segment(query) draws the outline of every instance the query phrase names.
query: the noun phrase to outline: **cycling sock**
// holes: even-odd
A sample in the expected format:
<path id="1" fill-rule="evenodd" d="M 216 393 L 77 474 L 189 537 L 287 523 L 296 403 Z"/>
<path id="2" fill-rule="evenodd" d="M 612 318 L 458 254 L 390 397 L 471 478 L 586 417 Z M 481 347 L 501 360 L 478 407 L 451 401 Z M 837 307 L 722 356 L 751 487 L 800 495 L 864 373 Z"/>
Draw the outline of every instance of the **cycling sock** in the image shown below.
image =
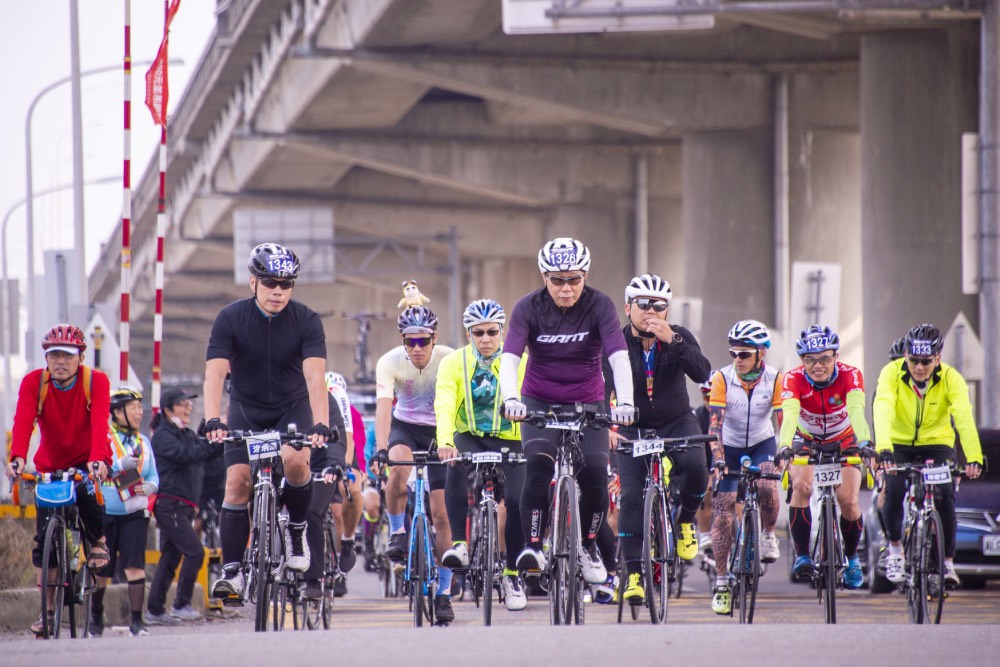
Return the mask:
<path id="1" fill-rule="evenodd" d="M 808 555 L 809 551 L 809 544 L 811 533 L 811 508 L 807 506 L 803 508 L 793 507 L 789 507 L 789 528 L 797 556 Z"/>
<path id="2" fill-rule="evenodd" d="M 842 515 L 839 521 L 844 543 L 844 553 L 845 557 L 850 558 L 856 557 L 857 550 L 863 531 L 863 521 L 862 516 L 855 520 L 846 520 Z"/>
<path id="3" fill-rule="evenodd" d="M 249 538 L 250 532 L 249 513 L 245 505 L 237 506 L 224 503 L 220 512 L 220 539 L 222 550 L 222 564 L 241 563 Z"/>
<path id="4" fill-rule="evenodd" d="M 554 461 L 542 455 L 531 456 L 526 464 L 525 480 L 520 503 L 522 527 L 526 546 L 536 550 L 540 549 L 547 526 L 547 510 L 549 502 L 549 488 L 555 469 Z"/>
<path id="5" fill-rule="evenodd" d="M 580 470 L 577 476 L 577 480 L 580 491 L 580 501 L 581 536 L 584 546 L 588 546 L 595 541 L 603 523 L 609 504 L 607 466 L 588 466 Z"/>
<path id="6" fill-rule="evenodd" d="M 450 596 L 452 580 L 452 572 L 451 568 L 440 566 L 438 569 L 438 579 L 439 585 L 437 593 L 437 596 Z"/>
<path id="7" fill-rule="evenodd" d="M 283 493 L 283 499 L 284 505 L 288 512 L 289 523 L 302 523 L 306 521 L 312 497 L 312 485 L 311 478 L 301 485 L 294 485 L 287 481 Z"/>
<path id="8" fill-rule="evenodd" d="M 134 615 L 142 611 L 145 592 L 145 577 L 128 581 L 128 595 L 131 609 L 134 617 Z"/>
<path id="9" fill-rule="evenodd" d="M 597 536 L 596 543 L 600 552 L 602 562 L 607 572 L 612 572 L 616 570 L 617 564 L 615 560 L 616 542 L 614 534 L 607 521 L 603 521 Z"/>
<path id="10" fill-rule="evenodd" d="M 405 512 L 397 514 L 387 512 L 389 522 L 390 532 L 394 534 L 404 530 L 405 518 Z"/>
<path id="11" fill-rule="evenodd" d="M 903 549 L 902 545 L 894 545 L 890 544 L 888 547 L 888 551 L 890 555 L 903 555 Z"/>

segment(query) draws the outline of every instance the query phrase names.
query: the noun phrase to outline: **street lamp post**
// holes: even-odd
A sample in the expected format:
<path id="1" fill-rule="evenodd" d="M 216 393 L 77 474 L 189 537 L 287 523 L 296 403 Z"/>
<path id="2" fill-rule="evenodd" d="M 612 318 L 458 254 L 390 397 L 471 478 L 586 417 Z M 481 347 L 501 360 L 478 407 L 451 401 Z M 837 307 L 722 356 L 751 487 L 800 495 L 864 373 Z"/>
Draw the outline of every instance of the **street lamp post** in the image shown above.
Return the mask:
<path id="1" fill-rule="evenodd" d="M 27 225 L 27 271 L 26 304 L 28 316 L 26 335 L 25 355 L 29 366 L 34 366 L 36 352 L 31 345 L 35 338 L 35 295 L 33 201 L 32 148 L 32 119 L 34 110 L 38 103 L 46 94 L 72 81 L 73 76 L 67 76 L 52 83 L 41 90 L 30 103 L 26 118 L 25 128 L 26 164 L 26 194 L 25 198 Z M 110 72 L 121 72 L 121 65 L 112 65 L 82 71 L 79 78 Z M 79 246 L 78 251 L 82 254 L 81 265 L 86 276 L 85 248 Z M 184 65 L 183 59 L 170 59 L 168 64 Z M 153 62 L 148 60 L 136 65 L 143 67 L 150 66 Z M 87 290 L 87 285 L 83 284 L 82 289 Z"/>

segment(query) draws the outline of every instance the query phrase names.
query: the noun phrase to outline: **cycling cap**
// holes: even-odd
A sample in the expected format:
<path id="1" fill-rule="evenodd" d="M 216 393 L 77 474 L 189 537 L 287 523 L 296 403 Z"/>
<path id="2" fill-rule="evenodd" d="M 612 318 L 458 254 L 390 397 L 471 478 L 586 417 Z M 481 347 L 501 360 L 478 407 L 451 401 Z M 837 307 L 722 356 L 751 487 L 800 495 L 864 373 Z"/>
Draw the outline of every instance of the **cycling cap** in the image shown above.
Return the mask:
<path id="1" fill-rule="evenodd" d="M 293 280 L 298 277 L 300 269 L 299 259 L 292 251 L 283 246 L 273 243 L 264 243 L 257 246 L 251 251 L 248 263 L 248 268 L 251 274 L 259 278 L 289 279 Z"/>
<path id="2" fill-rule="evenodd" d="M 906 337 L 905 336 L 895 340 L 889 348 L 889 357 L 890 361 L 899 359 L 905 356 L 906 348 Z"/>
<path id="3" fill-rule="evenodd" d="M 730 345 L 737 345 L 761 348 L 770 348 L 771 340 L 768 328 L 762 323 L 756 320 L 750 319 L 738 321 L 730 330 L 728 334 L 728 341 Z"/>
<path id="4" fill-rule="evenodd" d="M 111 410 L 123 408 L 128 403 L 135 400 L 142 401 L 142 394 L 137 390 L 131 387 L 123 385 L 113 390 L 110 397 L 110 406 Z"/>
<path id="5" fill-rule="evenodd" d="M 347 382 L 343 375 L 337 372 L 329 371 L 325 373 L 325 381 L 328 392 L 335 386 L 338 386 L 346 391 L 347 387 Z"/>
<path id="6" fill-rule="evenodd" d="M 572 271 L 589 271 L 591 259 L 589 249 L 579 241 L 568 237 L 560 237 L 548 242 L 539 250 L 538 257 L 539 268 L 542 273 Z"/>
<path id="7" fill-rule="evenodd" d="M 643 274 L 632 279 L 625 290 L 625 302 L 628 303 L 637 298 L 644 297 L 662 299 L 669 305 L 672 298 L 672 291 L 669 283 L 657 275 L 653 274 Z"/>
<path id="8" fill-rule="evenodd" d="M 432 333 L 436 331 L 438 321 L 436 315 L 428 308 L 421 306 L 410 306 L 403 311 L 399 316 L 397 320 L 397 325 L 401 334 Z"/>
<path id="9" fill-rule="evenodd" d="M 915 356 L 933 356 L 939 354 L 943 347 L 943 338 L 939 329 L 935 326 L 931 324 L 923 323 L 912 328 L 908 333 L 905 339 L 905 352 Z"/>
<path id="10" fill-rule="evenodd" d="M 816 353 L 829 350 L 834 351 L 839 350 L 839 336 L 828 327 L 816 325 L 812 325 L 801 332 L 799 339 L 796 342 L 796 353 L 800 356 L 810 353 Z"/>
<path id="11" fill-rule="evenodd" d="M 469 304 L 466 309 L 463 316 L 463 326 L 468 329 L 477 324 L 491 323 L 495 323 L 503 327 L 506 320 L 506 316 L 502 307 L 495 301 L 491 299 L 479 299 Z"/>
<path id="12" fill-rule="evenodd" d="M 73 354 L 81 354 L 87 347 L 85 336 L 80 328 L 69 324 L 59 324 L 48 331 L 43 338 L 41 345 L 46 354 L 51 351 L 61 351 Z"/>

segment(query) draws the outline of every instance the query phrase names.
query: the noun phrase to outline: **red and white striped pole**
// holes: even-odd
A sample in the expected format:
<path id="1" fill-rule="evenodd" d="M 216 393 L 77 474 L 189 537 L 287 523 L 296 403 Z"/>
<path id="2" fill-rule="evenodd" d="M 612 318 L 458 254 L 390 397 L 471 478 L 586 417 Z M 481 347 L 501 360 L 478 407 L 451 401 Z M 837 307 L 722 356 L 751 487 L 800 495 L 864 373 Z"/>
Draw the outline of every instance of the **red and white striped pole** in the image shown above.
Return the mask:
<path id="1" fill-rule="evenodd" d="M 129 331 L 130 311 L 129 276 L 131 265 L 131 185 L 130 181 L 131 129 L 131 85 L 130 0 L 124 0 L 124 146 L 123 179 L 122 234 L 120 330 L 119 336 L 120 354 L 120 370 L 119 377 L 123 384 L 128 382 L 129 358 Z"/>
<path id="2" fill-rule="evenodd" d="M 166 230 L 166 212 L 165 208 L 167 157 L 167 129 L 165 112 L 161 126 L 161 136 L 159 150 L 159 188 L 157 218 L 157 243 L 155 271 L 155 295 L 152 386 L 151 397 L 153 415 L 159 412 L 162 370 L 161 359 L 162 350 L 164 258 L 164 242 Z M 170 20 L 169 0 L 164 0 L 164 32 L 162 46 L 165 50 L 168 39 L 168 28 Z M 165 70 L 168 64 L 162 63 Z"/>

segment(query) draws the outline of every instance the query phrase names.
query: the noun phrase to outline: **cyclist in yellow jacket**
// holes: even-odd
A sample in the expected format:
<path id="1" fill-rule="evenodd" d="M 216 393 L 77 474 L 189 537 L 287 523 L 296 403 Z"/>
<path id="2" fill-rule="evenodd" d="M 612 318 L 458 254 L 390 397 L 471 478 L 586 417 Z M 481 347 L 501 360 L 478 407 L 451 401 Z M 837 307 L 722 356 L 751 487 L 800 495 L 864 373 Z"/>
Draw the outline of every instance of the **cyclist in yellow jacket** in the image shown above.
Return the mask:
<path id="1" fill-rule="evenodd" d="M 506 449 L 513 453 L 521 453 L 520 426 L 503 416 L 502 401 L 499 391 L 499 374 L 503 332 L 506 316 L 501 306 L 491 299 L 480 299 L 469 304 L 464 313 L 463 322 L 470 344 L 451 353 L 442 360 L 437 375 L 434 406 L 437 425 L 438 448 L 456 447 L 462 452 L 500 451 Z M 525 545 L 519 510 L 519 503 L 524 480 L 524 467 L 505 463 L 502 467 L 504 475 L 506 565 L 502 582 L 502 590 L 506 608 L 512 612 L 524 609 L 527 601 L 517 571 L 516 558 Z M 446 481 L 445 498 L 454 546 L 443 555 L 442 564 L 452 568 L 469 567 L 469 553 L 466 537 L 466 521 L 468 505 L 468 464 L 458 463 L 449 468 Z M 519 374 L 523 380 L 523 362 Z"/>
<path id="2" fill-rule="evenodd" d="M 974 479 L 980 475 L 983 458 L 978 432 L 974 420 L 966 381 L 956 369 L 940 361 L 943 339 L 940 330 L 931 324 L 922 324 L 912 328 L 906 336 L 903 357 L 889 362 L 880 373 L 873 406 L 875 439 L 880 461 L 887 471 L 883 517 L 890 543 L 886 564 L 886 578 L 895 584 L 904 580 L 904 557 L 901 543 L 905 479 L 892 473 L 894 463 L 922 463 L 928 460 L 941 463 L 955 459 L 955 431 L 959 435 L 967 463 L 965 470 L 967 477 Z M 959 580 L 954 567 L 957 528 L 953 485 L 941 485 L 942 492 L 938 508 L 944 532 L 946 583 L 949 587 L 958 586 Z"/>

